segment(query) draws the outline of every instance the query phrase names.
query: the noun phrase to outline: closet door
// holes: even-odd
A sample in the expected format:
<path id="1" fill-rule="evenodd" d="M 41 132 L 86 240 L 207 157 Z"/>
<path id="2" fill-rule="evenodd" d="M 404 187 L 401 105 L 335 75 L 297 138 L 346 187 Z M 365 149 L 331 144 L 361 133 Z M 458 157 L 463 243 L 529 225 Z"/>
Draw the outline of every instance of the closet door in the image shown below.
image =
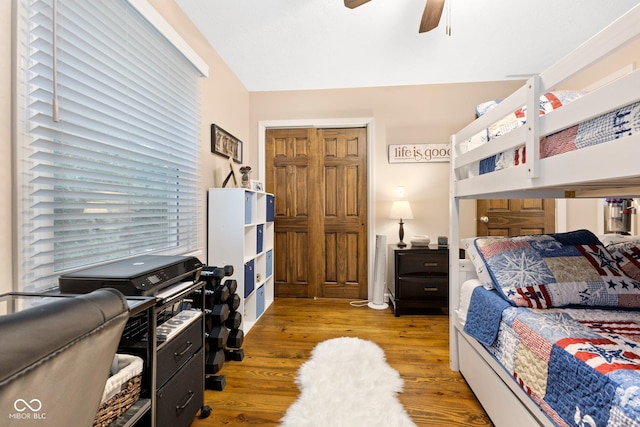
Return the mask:
<path id="1" fill-rule="evenodd" d="M 477 200 L 477 236 L 511 236 L 550 233 L 555 232 L 555 200 L 551 199 L 496 199 L 492 200 Z"/>
<path id="2" fill-rule="evenodd" d="M 276 203 L 275 226 L 275 275 L 276 297 L 322 297 L 367 298 L 367 251 L 366 132 L 366 128 L 332 129 L 298 129 L 268 129 L 266 135 L 266 189 L 275 194 Z"/>
<path id="3" fill-rule="evenodd" d="M 315 180 L 310 177 L 310 163 L 313 159 L 311 153 L 318 150 L 314 129 L 268 129 L 266 135 L 266 180 L 265 187 L 275 195 L 274 261 L 275 297 L 313 297 L 313 289 L 308 286 L 314 282 L 309 278 L 313 271 L 310 264 L 310 228 L 314 221 L 311 217 L 311 201 L 309 195 L 309 186 Z"/>

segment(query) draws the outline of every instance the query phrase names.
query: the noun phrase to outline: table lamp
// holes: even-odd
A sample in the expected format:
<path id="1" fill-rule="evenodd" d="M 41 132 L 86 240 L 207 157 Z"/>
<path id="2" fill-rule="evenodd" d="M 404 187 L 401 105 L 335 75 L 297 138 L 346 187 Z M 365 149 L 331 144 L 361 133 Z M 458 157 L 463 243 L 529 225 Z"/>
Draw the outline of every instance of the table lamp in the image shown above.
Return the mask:
<path id="1" fill-rule="evenodd" d="M 407 247 L 406 243 L 403 242 L 404 234 L 403 224 L 403 219 L 413 219 L 413 215 L 412 210 L 408 201 L 394 201 L 392 205 L 391 210 L 389 217 L 391 219 L 399 219 L 399 243 L 396 245 L 399 247 Z"/>

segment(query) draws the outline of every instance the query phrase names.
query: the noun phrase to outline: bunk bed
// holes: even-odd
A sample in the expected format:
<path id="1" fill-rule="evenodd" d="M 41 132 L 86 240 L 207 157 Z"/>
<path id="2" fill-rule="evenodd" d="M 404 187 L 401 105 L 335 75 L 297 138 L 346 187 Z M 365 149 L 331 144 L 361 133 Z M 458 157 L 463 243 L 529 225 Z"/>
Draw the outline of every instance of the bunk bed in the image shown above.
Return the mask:
<path id="1" fill-rule="evenodd" d="M 470 250 L 469 259 L 450 258 L 450 366 L 453 371 L 460 371 L 496 426 L 640 425 L 640 333 L 630 333 L 627 327 L 640 329 L 640 282 L 618 263 L 620 259 L 601 237 L 585 230 L 539 236 L 525 236 L 496 239 L 476 237 L 460 240 L 460 202 L 464 199 L 639 197 L 640 190 L 640 70 L 628 72 L 605 85 L 574 96 L 560 108 L 544 109 L 542 103 L 547 94 L 553 94 L 572 78 L 640 39 L 640 4 L 543 72 L 531 78 L 507 98 L 491 104 L 489 110 L 451 137 L 450 254 L 457 254 L 461 245 Z M 554 256 L 570 254 L 574 259 L 563 258 L 555 267 L 560 277 L 566 264 L 575 266 L 564 275 L 569 287 L 554 289 L 553 285 L 520 289 L 500 275 L 501 263 L 496 254 L 504 250 L 519 250 L 524 246 L 537 250 L 540 260 L 546 250 L 557 251 Z M 545 146 L 556 134 L 574 133 L 582 125 L 607 114 L 617 115 L 625 124 L 624 129 L 581 148 L 574 143 L 570 149 L 549 150 Z M 596 360 L 589 361 L 590 368 L 575 364 L 578 358 L 588 359 L 582 346 L 570 347 L 581 339 L 603 354 L 609 351 L 622 356 L 629 364 L 618 363 L 611 374 L 599 372 Z M 575 278 L 590 268 L 583 264 L 590 254 L 576 254 L 584 247 L 608 267 L 587 278 Z M 506 167 L 478 174 L 482 162 L 493 162 L 506 153 L 517 158 Z M 487 131 L 515 113 L 520 122 L 498 136 Z M 533 365 L 558 357 L 564 358 L 561 364 L 537 366 L 543 373 L 528 373 L 529 367 L 514 367 L 516 363 Z M 559 331 L 572 329 L 577 324 L 578 336 L 560 337 Z M 587 281 L 593 292 L 594 298 L 579 295 Z M 550 386 L 553 375 L 562 377 L 564 384 Z M 606 318 L 617 324 L 607 329 L 601 326 Z M 532 331 L 535 324 L 544 325 L 547 331 Z M 504 332 L 513 324 L 519 324 L 517 332 Z M 571 325 L 550 323 L 549 316 Z M 526 356 L 520 359 L 514 353 L 517 349 Z M 479 326 L 474 323 L 480 316 L 485 323 Z M 484 305 L 482 310 L 473 309 L 478 302 Z M 547 282 L 562 282 L 557 276 Z M 605 347 L 622 344 L 622 348 Z M 640 238 L 635 250 L 640 251 Z M 506 349 L 497 346 L 506 342 Z"/>

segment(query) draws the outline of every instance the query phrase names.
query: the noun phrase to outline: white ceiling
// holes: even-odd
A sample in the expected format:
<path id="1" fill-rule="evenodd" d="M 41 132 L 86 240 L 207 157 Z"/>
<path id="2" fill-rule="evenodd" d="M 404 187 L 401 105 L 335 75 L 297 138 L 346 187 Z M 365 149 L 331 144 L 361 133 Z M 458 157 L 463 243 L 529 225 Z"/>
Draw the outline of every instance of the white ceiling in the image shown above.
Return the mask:
<path id="1" fill-rule="evenodd" d="M 373 0 L 353 10 L 346 8 L 341 0 L 175 0 L 249 91 L 264 91 L 386 86 L 521 79 L 541 71 L 635 5 L 640 4 L 639 0 L 447 0 L 440 26 L 431 32 L 419 34 L 418 27 L 426 0 Z M 450 10 L 451 36 L 445 34 L 448 9 Z"/>

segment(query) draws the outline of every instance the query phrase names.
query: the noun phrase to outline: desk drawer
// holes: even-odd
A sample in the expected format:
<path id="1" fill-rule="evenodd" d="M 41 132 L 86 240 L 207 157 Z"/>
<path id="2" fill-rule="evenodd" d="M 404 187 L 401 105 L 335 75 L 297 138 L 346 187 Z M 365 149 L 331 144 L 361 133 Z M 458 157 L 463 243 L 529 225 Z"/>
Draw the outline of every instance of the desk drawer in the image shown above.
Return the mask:
<path id="1" fill-rule="evenodd" d="M 188 427 L 197 413 L 204 403 L 204 370 L 203 353 L 200 351 L 190 357 L 185 366 L 169 381 L 161 388 L 157 391 L 157 405 L 156 410 L 158 427 Z"/>
<path id="2" fill-rule="evenodd" d="M 204 337 L 204 333 L 202 323 L 202 317 L 179 334 L 163 345 L 157 352 L 157 386 L 160 387 L 182 366 L 191 358 L 191 356 L 201 349 Z"/>
<path id="3" fill-rule="evenodd" d="M 449 292 L 447 279 L 428 277 L 407 276 L 399 278 L 398 298 L 402 300 L 414 299 L 447 298 Z"/>
<path id="4" fill-rule="evenodd" d="M 449 268 L 448 267 L 449 261 L 447 252 L 440 253 L 408 252 L 398 253 L 398 269 L 397 273 L 399 276 L 415 274 L 430 275 L 448 275 Z"/>

